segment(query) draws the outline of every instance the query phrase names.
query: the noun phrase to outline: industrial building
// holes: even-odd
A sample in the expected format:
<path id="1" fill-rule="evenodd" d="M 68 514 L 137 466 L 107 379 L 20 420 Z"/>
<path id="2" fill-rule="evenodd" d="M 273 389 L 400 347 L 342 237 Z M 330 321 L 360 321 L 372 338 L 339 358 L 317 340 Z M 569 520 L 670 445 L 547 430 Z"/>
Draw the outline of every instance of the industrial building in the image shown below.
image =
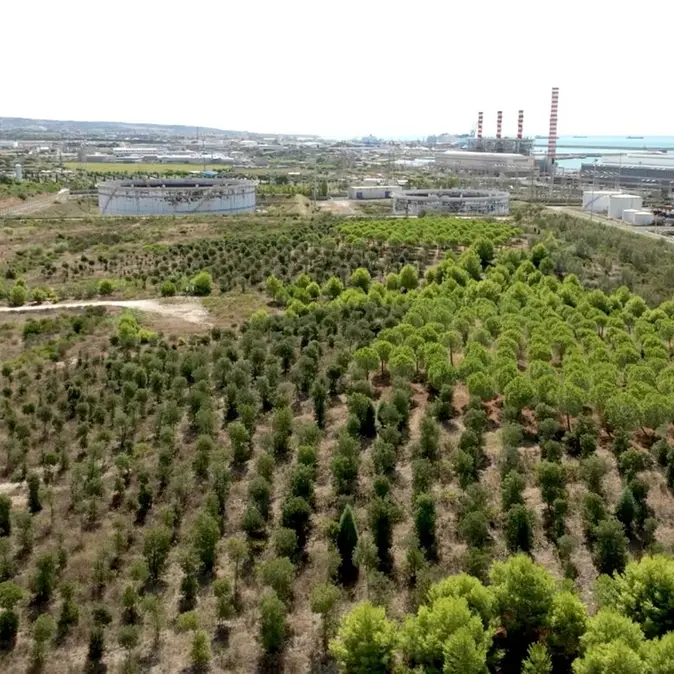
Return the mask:
<path id="1" fill-rule="evenodd" d="M 101 215 L 135 216 L 152 215 L 175 215 L 199 213 L 208 214 L 231 214 L 256 211 L 256 183 L 244 180 L 200 179 L 164 179 L 107 181 L 98 185 L 98 202 Z"/>
<path id="2" fill-rule="evenodd" d="M 428 213 L 434 213 L 501 216 L 509 214 L 509 196 L 507 192 L 481 190 L 455 189 L 445 190 L 410 190 L 393 194 L 393 210 L 395 214 L 418 215 L 423 212 Z"/>
<path id="3" fill-rule="evenodd" d="M 662 152 L 628 152 L 604 155 L 591 163 L 582 163 L 581 168 L 581 176 L 600 184 L 607 184 L 622 185 L 626 187 L 658 187 L 669 191 L 674 181 L 674 153 Z"/>
<path id="4" fill-rule="evenodd" d="M 436 164 L 447 167 L 455 171 L 477 171 L 494 174 L 515 173 L 528 174 L 533 170 L 535 161 L 534 157 L 512 153 L 496 152 L 478 152 L 455 150 L 449 150 L 436 155 Z"/>
<path id="5" fill-rule="evenodd" d="M 390 199 L 395 192 L 400 192 L 401 190 L 400 186 L 396 185 L 363 185 L 359 186 L 350 186 L 348 189 L 348 198 L 354 200 L 381 199 Z"/>

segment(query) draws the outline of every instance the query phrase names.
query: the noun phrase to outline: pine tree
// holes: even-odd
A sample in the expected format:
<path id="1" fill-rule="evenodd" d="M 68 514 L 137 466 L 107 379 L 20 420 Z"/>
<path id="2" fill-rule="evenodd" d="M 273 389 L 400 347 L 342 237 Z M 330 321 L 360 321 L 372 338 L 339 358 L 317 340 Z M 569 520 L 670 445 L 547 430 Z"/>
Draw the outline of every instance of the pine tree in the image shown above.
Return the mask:
<path id="1" fill-rule="evenodd" d="M 358 570 L 353 561 L 353 554 L 358 542 L 358 534 L 353 513 L 351 507 L 347 504 L 344 509 L 339 522 L 339 527 L 337 535 L 337 546 L 341 559 L 338 574 L 341 582 L 346 585 L 355 582 L 358 576 Z"/>

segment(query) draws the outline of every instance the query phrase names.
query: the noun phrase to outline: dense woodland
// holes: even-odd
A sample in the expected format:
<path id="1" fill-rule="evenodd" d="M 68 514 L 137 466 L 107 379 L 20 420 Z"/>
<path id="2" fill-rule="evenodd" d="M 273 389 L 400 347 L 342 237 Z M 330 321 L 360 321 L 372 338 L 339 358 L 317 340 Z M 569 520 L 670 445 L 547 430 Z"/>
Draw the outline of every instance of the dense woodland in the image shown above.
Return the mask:
<path id="1" fill-rule="evenodd" d="M 580 244 L 605 230 L 591 224 L 571 242 L 580 226 L 567 217 L 521 210 L 514 224 L 434 219 L 380 221 L 220 219 L 207 225 L 152 222 L 144 233 L 130 222 L 69 228 L 56 223 L 29 245 L 20 224 L 5 234 L 3 293 L 10 305 L 80 295 L 227 295 L 253 289 L 265 294 L 268 305 L 233 325 L 167 333 L 142 314 L 97 307 L 39 317 L 5 315 L 0 330 L 2 404 L 0 410 L 0 667 L 6 672 L 47 671 L 380 672 L 646 674 L 674 673 L 674 362 L 674 302 L 668 280 L 656 276 L 671 252 L 635 237 L 630 258 L 622 260 L 623 234 L 607 232 L 595 249 L 581 255 Z M 634 291 L 640 287 L 653 289 L 644 299 Z"/>

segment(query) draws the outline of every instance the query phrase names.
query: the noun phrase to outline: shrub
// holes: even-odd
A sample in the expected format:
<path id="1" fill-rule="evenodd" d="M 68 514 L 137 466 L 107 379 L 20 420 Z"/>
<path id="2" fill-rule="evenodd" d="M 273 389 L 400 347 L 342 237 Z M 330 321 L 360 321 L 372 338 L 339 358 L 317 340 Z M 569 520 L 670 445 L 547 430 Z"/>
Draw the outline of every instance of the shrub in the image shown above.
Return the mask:
<path id="1" fill-rule="evenodd" d="M 211 294 L 213 287 L 213 282 L 210 272 L 202 271 L 193 278 L 191 284 L 193 294 L 199 296 L 206 296 Z"/>
<path id="2" fill-rule="evenodd" d="M 162 283 L 160 289 L 160 293 L 162 297 L 172 297 L 176 295 L 177 290 L 175 284 L 171 280 L 167 280 Z"/>

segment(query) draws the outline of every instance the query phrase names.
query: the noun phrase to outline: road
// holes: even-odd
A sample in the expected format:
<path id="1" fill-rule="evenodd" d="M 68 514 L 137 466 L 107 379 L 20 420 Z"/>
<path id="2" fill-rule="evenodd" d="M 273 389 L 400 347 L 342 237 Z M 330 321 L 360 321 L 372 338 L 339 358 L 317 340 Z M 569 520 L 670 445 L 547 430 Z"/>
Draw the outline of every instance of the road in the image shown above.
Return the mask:
<path id="1" fill-rule="evenodd" d="M 589 220 L 606 225 L 632 233 L 640 235 L 653 239 L 666 241 L 667 243 L 674 244 L 674 237 L 667 236 L 653 231 L 649 228 L 632 226 L 624 223 L 598 214 L 594 214 L 570 207 L 564 206 L 546 206 L 551 210 L 564 213 L 572 216 Z"/>
<path id="2" fill-rule="evenodd" d="M 134 309 L 180 319 L 187 322 L 210 326 L 208 311 L 199 303 L 194 301 L 174 302 L 162 302 L 152 299 L 142 299 L 138 300 L 107 300 L 75 301 L 52 304 L 26 305 L 19 307 L 0 307 L 0 314 L 15 313 L 29 313 L 88 307 L 103 306 Z"/>

